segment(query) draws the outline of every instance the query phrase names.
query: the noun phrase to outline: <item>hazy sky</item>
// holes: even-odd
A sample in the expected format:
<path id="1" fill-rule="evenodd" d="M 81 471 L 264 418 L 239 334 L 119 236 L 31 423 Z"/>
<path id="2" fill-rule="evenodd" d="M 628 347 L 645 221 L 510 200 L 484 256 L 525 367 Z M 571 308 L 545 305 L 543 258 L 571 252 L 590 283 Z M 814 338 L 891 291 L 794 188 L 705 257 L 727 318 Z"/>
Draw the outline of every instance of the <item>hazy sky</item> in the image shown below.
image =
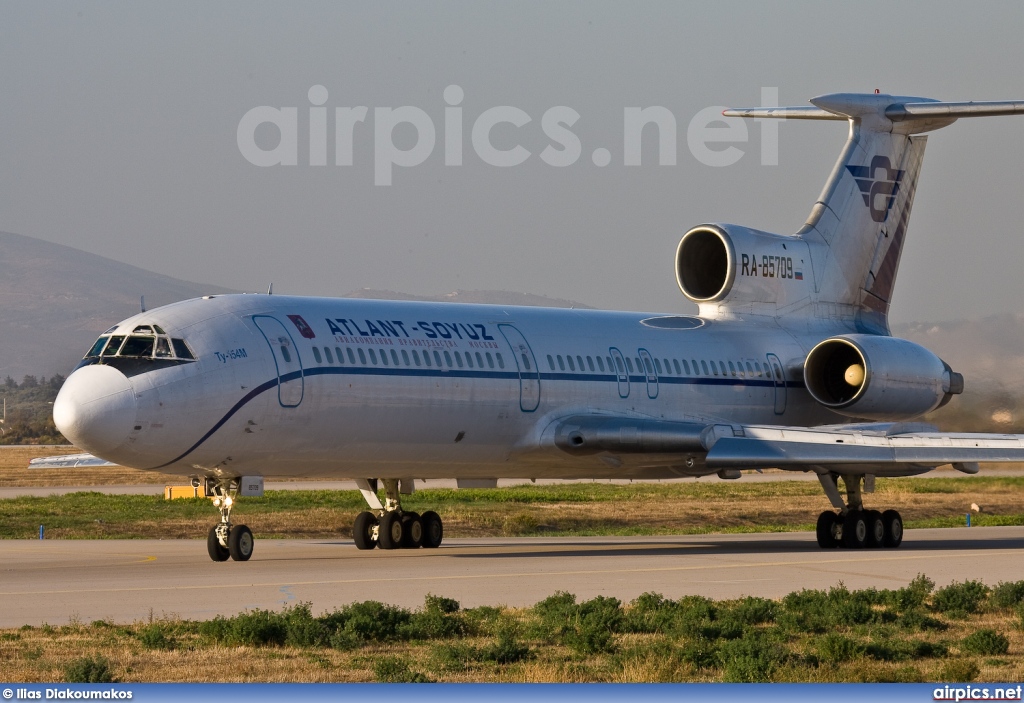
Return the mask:
<path id="1" fill-rule="evenodd" d="M 846 137 L 845 123 L 789 123 L 780 125 L 779 166 L 761 165 L 761 127 L 750 122 L 743 157 L 731 167 L 704 166 L 687 147 L 687 127 L 698 111 L 714 105 L 756 106 L 763 87 L 777 87 L 781 104 L 798 104 L 825 92 L 874 90 L 952 100 L 1024 98 L 1024 4 L 972 2 L 737 3 L 474 2 L 337 3 L 5 3 L 0 6 L 0 229 L 73 246 L 171 276 L 249 290 L 334 296 L 365 286 L 431 295 L 460 288 L 533 292 L 614 309 L 693 311 L 676 287 L 672 259 L 680 236 L 693 224 L 721 220 L 789 234 L 803 223 Z M 938 320 L 1017 310 L 1023 299 L 1024 117 L 962 120 L 931 136 L 893 306 L 894 321 Z M 422 165 L 393 168 L 391 186 L 375 186 L 375 107 L 423 109 L 436 128 L 436 144 Z M 244 158 L 236 140 L 240 120 L 261 105 L 297 108 L 297 166 L 255 166 Z M 677 118 L 677 165 L 659 165 L 655 130 L 645 131 L 642 166 L 624 166 L 623 108 L 664 106 Z M 471 128 L 485 110 L 503 105 L 519 107 L 532 121 L 495 126 L 490 141 L 501 150 L 520 145 L 531 153 L 522 165 L 502 168 L 487 164 L 473 149 Z M 581 142 L 581 157 L 569 167 L 548 166 L 539 155 L 551 142 L 541 124 L 546 109 L 566 105 L 581 115 L 570 129 Z M 445 87 L 462 87 L 463 165 L 445 166 Z M 327 166 L 310 166 L 310 87 L 327 89 Z M 335 166 L 334 107 L 369 107 L 353 132 L 353 164 Z M 417 139 L 413 126 L 401 124 L 392 134 L 397 148 L 409 149 Z M 255 143 L 268 150 L 277 143 L 277 129 L 265 124 L 255 131 Z M 610 152 L 610 165 L 596 166 L 591 154 L 600 147 Z"/>

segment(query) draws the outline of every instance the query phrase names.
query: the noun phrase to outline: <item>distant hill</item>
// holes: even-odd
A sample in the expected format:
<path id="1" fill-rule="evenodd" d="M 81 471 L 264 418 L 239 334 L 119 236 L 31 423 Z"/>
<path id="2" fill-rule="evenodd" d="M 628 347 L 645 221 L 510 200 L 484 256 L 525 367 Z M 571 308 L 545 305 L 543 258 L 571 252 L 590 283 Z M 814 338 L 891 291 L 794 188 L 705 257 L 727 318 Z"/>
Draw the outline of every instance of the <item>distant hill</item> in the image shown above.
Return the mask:
<path id="1" fill-rule="evenodd" d="M 15 234 L 0 231 L 0 380 L 8 375 L 18 380 L 27 374 L 51 376 L 56 373 L 67 375 L 99 334 L 116 322 L 138 312 L 140 308 L 140 296 L 144 295 L 147 307 L 154 307 L 207 294 L 234 292 L 221 287 L 179 280 L 69 247 Z"/>
<path id="2" fill-rule="evenodd" d="M 180 280 L 66 246 L 16 234 L 0 232 L 0 381 L 8 375 L 19 381 L 26 375 L 42 376 L 67 375 L 100 333 L 116 322 L 138 312 L 143 294 L 148 308 L 206 295 L 236 292 L 222 287 Z M 419 296 L 389 291 L 362 289 L 344 297 L 585 308 L 582 304 L 530 294 L 495 291 L 461 291 L 435 296 Z"/>

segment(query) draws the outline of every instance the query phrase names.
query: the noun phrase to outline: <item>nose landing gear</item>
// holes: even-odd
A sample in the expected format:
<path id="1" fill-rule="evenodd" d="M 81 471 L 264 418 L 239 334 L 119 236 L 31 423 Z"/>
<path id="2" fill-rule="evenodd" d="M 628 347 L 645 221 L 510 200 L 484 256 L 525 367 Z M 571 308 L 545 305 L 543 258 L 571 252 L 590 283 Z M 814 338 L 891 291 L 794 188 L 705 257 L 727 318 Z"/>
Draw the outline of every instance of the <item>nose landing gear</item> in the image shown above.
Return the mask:
<path id="1" fill-rule="evenodd" d="M 205 484 L 206 496 L 212 498 L 213 505 L 220 510 L 221 522 L 210 529 L 207 540 L 208 554 L 213 561 L 222 562 L 230 558 L 236 561 L 248 561 L 252 555 L 254 547 L 254 538 L 250 529 L 244 525 L 233 525 L 229 519 L 240 485 L 238 478 L 218 479 L 207 478 Z"/>
<path id="2" fill-rule="evenodd" d="M 357 483 L 363 496 L 371 510 L 362 512 L 356 517 L 353 530 L 355 546 L 361 550 L 370 550 L 376 547 L 387 550 L 399 549 L 434 548 L 439 547 L 443 539 L 443 523 L 435 511 L 427 511 L 422 516 L 414 512 L 402 511 L 399 495 L 412 493 L 412 480 L 384 479 L 385 503 L 381 503 L 377 494 L 378 481 L 374 479 L 359 479 Z"/>

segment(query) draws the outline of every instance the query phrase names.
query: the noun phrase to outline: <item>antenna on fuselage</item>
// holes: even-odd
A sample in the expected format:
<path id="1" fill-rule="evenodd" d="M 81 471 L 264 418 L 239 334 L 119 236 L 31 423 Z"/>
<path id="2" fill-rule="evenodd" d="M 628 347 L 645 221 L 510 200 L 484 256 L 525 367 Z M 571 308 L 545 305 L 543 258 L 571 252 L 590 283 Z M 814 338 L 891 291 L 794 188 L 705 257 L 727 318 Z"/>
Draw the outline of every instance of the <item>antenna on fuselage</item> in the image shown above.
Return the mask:
<path id="1" fill-rule="evenodd" d="M 141 313 L 145 313 L 146 312 L 146 308 L 144 299 L 144 295 L 140 297 L 140 303 Z"/>
<path id="2" fill-rule="evenodd" d="M 270 283 L 267 293 L 268 295 L 272 295 L 273 293 L 273 285 L 274 284 Z"/>

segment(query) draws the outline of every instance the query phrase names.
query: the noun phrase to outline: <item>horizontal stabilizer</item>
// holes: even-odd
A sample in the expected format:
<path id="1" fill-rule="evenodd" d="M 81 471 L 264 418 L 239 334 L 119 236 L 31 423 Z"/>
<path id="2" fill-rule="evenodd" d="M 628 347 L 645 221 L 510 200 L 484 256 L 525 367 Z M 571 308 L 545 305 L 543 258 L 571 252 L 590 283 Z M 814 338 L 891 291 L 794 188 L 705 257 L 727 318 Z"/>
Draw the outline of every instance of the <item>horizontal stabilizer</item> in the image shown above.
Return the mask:
<path id="1" fill-rule="evenodd" d="M 30 459 L 28 469 L 73 468 L 98 467 L 113 467 L 117 465 L 110 462 L 87 453 L 81 453 L 79 454 L 65 455 Z"/>
<path id="2" fill-rule="evenodd" d="M 826 120 L 846 120 L 847 116 L 838 114 L 813 106 L 797 106 L 793 107 L 773 107 L 739 108 L 727 109 L 722 112 L 723 116 L 730 117 L 760 118 L 795 119 Z"/>

